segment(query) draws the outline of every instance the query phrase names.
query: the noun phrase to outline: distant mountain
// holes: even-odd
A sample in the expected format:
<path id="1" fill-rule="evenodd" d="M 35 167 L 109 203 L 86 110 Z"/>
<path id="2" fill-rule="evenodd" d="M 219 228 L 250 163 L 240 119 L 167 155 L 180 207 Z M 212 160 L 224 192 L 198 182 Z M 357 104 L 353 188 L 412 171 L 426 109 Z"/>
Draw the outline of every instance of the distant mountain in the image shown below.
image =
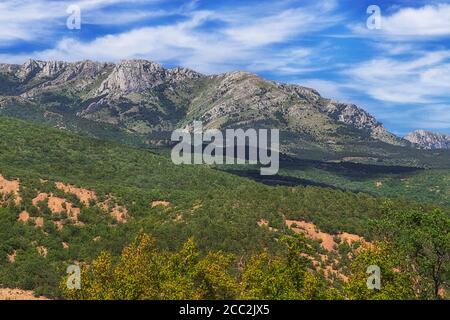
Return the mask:
<path id="1" fill-rule="evenodd" d="M 330 158 L 337 153 L 343 153 L 342 157 L 361 157 L 384 158 L 392 146 L 408 146 L 408 142 L 387 131 L 373 116 L 357 106 L 324 98 L 315 89 L 269 81 L 247 72 L 240 71 L 207 76 L 186 68 L 167 69 L 156 63 L 144 60 L 124 60 L 117 64 L 86 61 L 72 63 L 57 61 L 40 61 L 30 60 L 22 65 L 0 64 L 0 115 L 47 123 L 57 127 L 84 132 L 102 138 L 106 136 L 123 140 L 125 135 L 137 136 L 147 144 L 167 143 L 172 130 L 189 126 L 193 120 L 202 120 L 207 128 L 223 129 L 232 127 L 277 128 L 281 130 L 283 152 L 294 154 L 312 154 Z"/>
<path id="2" fill-rule="evenodd" d="M 414 144 L 426 149 L 450 149 L 450 135 L 449 135 L 422 130 L 417 130 L 410 133 L 405 136 L 404 139 L 409 141 Z"/>

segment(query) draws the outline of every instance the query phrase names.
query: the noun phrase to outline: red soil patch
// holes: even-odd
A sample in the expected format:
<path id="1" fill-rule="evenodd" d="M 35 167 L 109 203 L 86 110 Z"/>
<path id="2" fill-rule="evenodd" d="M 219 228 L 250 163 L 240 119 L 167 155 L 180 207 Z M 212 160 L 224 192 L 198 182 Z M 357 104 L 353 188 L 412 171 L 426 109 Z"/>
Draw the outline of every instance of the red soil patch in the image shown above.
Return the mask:
<path id="1" fill-rule="evenodd" d="M 30 219 L 29 213 L 26 211 L 22 211 L 19 215 L 18 220 L 25 223 Z"/>
<path id="2" fill-rule="evenodd" d="M 274 228 L 269 226 L 269 222 L 265 219 L 261 219 L 261 220 L 257 222 L 257 225 L 260 227 L 266 227 L 271 231 L 278 231 L 278 229 Z"/>
<path id="3" fill-rule="evenodd" d="M 32 291 L 23 290 L 19 289 L 1 288 L 0 289 L 0 300 L 49 300 L 48 298 L 44 297 L 36 297 L 34 296 Z"/>
<path id="4" fill-rule="evenodd" d="M 128 211 L 125 207 L 117 205 L 115 205 L 114 209 L 113 207 L 110 214 L 120 223 L 126 223 L 127 221 Z"/>
<path id="5" fill-rule="evenodd" d="M 42 217 L 38 217 L 34 219 L 35 223 L 35 226 L 38 227 L 42 228 L 44 225 L 44 218 Z"/>
<path id="6" fill-rule="evenodd" d="M 53 222 L 55 226 L 58 231 L 62 230 L 64 226 L 62 221 L 53 221 Z"/>
<path id="7" fill-rule="evenodd" d="M 358 235 L 357 235 L 344 232 L 338 235 L 342 242 L 343 241 L 344 241 L 351 245 L 352 244 L 356 242 L 361 242 L 361 244 L 368 244 L 368 242 L 362 237 Z"/>
<path id="8" fill-rule="evenodd" d="M 79 188 L 59 182 L 55 183 L 56 188 L 57 188 L 64 191 L 64 192 L 73 194 L 79 198 L 81 202 L 87 206 L 89 206 L 90 201 L 92 200 L 96 201 L 97 200 L 97 196 L 95 192 L 95 191 L 88 190 L 83 188 Z"/>
<path id="9" fill-rule="evenodd" d="M 73 220 L 76 223 L 78 223 L 78 216 L 81 209 L 73 207 L 73 204 L 62 198 L 56 197 L 52 195 L 48 195 L 47 193 L 41 193 L 32 200 L 32 203 L 35 207 L 40 202 L 48 199 L 48 207 L 52 213 L 57 214 L 66 211 L 69 218 Z"/>
<path id="10" fill-rule="evenodd" d="M 313 223 L 309 223 L 304 221 L 286 220 L 286 225 L 291 228 L 295 232 L 301 232 L 311 239 L 321 240 L 321 246 L 328 251 L 333 251 L 336 243 L 334 240 L 334 237 L 338 237 L 342 242 L 346 242 L 350 245 L 356 242 L 360 242 L 363 246 L 368 246 L 372 245 L 362 237 L 358 235 L 352 234 L 345 232 L 334 235 L 322 232 L 318 229 L 316 227 Z"/>
<path id="11" fill-rule="evenodd" d="M 335 237 L 340 239 L 341 242 L 345 242 L 351 245 L 356 242 L 360 242 L 362 246 L 358 248 L 359 249 L 373 245 L 369 242 L 368 242 L 361 236 L 344 232 L 336 235 L 325 233 L 316 228 L 314 224 L 303 221 L 287 220 L 285 222 L 288 227 L 289 227 L 295 232 L 305 234 L 308 238 L 321 241 L 321 246 L 329 252 L 335 251 L 334 246 L 338 244 L 334 241 Z M 339 263 L 338 259 L 334 258 L 332 262 L 327 255 L 320 254 L 320 261 L 317 261 L 312 257 L 305 254 L 306 257 L 311 260 L 314 266 L 317 271 L 323 271 L 324 275 L 327 279 L 338 278 L 345 282 L 348 282 L 348 277 L 341 272 L 343 271 L 336 267 Z"/>
<path id="12" fill-rule="evenodd" d="M 151 202 L 151 207 L 153 208 L 159 206 L 168 207 L 170 204 L 170 202 L 166 201 L 156 201 L 156 200 Z"/>
<path id="13" fill-rule="evenodd" d="M 57 214 L 65 211 L 70 219 L 75 222 L 76 225 L 82 226 L 84 224 L 77 219 L 80 213 L 80 208 L 76 208 L 72 203 L 63 198 L 57 197 L 51 194 L 44 193 L 40 193 L 32 201 L 32 205 L 37 206 L 40 201 L 48 200 L 48 206 L 52 213 Z M 61 182 L 56 182 L 55 187 L 67 193 L 72 194 L 79 198 L 84 205 L 89 206 L 91 201 L 97 201 L 98 199 L 96 192 L 87 189 L 75 187 L 74 185 L 65 184 Z M 112 205 L 113 197 L 109 197 L 106 201 L 97 204 L 99 207 L 108 212 L 120 223 L 127 223 L 128 213 L 127 208 L 116 204 Z M 60 231 L 63 227 L 62 224 L 59 222 L 54 223 Z"/>
<path id="14" fill-rule="evenodd" d="M 54 213 L 58 213 L 62 212 L 66 210 L 68 211 L 70 209 L 63 205 L 66 203 L 65 199 L 64 199 L 57 197 L 50 196 L 49 198 L 48 196 L 48 206 L 50 210 Z"/>
<path id="15" fill-rule="evenodd" d="M 257 222 L 258 226 L 269 226 L 269 222 L 267 220 L 263 219 L 261 219 L 261 220 Z"/>
<path id="16" fill-rule="evenodd" d="M 47 199 L 48 198 L 48 194 L 46 193 L 42 193 L 38 194 L 33 200 L 32 198 L 32 202 L 33 206 L 37 206 L 38 203 Z"/>
<path id="17" fill-rule="evenodd" d="M 114 219 L 115 218 L 119 223 L 125 223 L 127 222 L 128 212 L 127 208 L 116 204 L 115 203 L 114 207 L 111 207 L 111 199 L 109 199 L 104 202 L 100 203 L 100 207 L 104 210 L 110 213 Z"/>
<path id="18" fill-rule="evenodd" d="M 7 258 L 9 263 L 14 263 L 15 261 L 15 259 L 17 255 L 16 249 L 15 251 L 14 249 L 12 253 L 7 255 Z"/>
<path id="19" fill-rule="evenodd" d="M 335 242 L 332 235 L 319 231 L 313 223 L 309 223 L 305 221 L 287 220 L 285 222 L 287 226 L 291 228 L 294 232 L 299 233 L 303 233 L 308 237 L 312 239 L 319 240 L 321 241 L 321 245 L 324 249 L 328 251 L 332 251 L 336 243 Z"/>
<path id="20" fill-rule="evenodd" d="M 45 247 L 43 246 L 40 246 L 36 247 L 36 248 L 39 254 L 43 256 L 43 257 L 47 257 L 48 251 L 49 250 Z"/>
<path id="21" fill-rule="evenodd" d="M 20 184 L 19 180 L 12 180 L 12 181 L 5 179 L 1 174 L 0 177 L 0 191 L 3 195 L 3 201 L 6 201 L 8 195 L 11 194 L 13 195 L 15 204 L 19 205 L 22 199 L 21 198 L 19 194 Z"/>

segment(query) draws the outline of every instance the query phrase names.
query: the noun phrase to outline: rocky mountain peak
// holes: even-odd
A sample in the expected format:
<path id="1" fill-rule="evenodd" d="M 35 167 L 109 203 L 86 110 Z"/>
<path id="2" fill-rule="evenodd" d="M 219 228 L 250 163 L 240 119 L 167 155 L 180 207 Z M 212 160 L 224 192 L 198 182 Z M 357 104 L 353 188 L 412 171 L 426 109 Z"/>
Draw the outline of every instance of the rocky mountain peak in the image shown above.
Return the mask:
<path id="1" fill-rule="evenodd" d="M 118 64 L 117 64 L 109 75 L 101 84 L 96 93 L 100 95 L 108 94 L 117 95 L 124 94 L 128 94 L 132 92 L 141 92 L 163 82 L 165 78 L 165 70 L 161 65 L 145 60 L 123 60 Z"/>
<path id="2" fill-rule="evenodd" d="M 342 103 L 335 100 L 329 100 L 328 103 L 321 106 L 321 109 L 326 112 L 337 120 L 345 123 L 350 124 L 355 127 L 360 129 L 364 129 L 373 128 L 381 125 L 376 119 L 375 117 L 353 104 Z"/>
<path id="3" fill-rule="evenodd" d="M 169 78 L 172 81 L 180 81 L 188 79 L 195 79 L 203 77 L 203 75 L 202 74 L 187 68 L 178 67 L 167 70 L 167 74 Z"/>
<path id="4" fill-rule="evenodd" d="M 278 86 L 286 92 L 290 94 L 293 94 L 302 99 L 305 100 L 316 103 L 317 102 L 322 98 L 318 91 L 314 90 L 314 89 L 292 84 L 281 84 L 277 83 Z"/>
<path id="5" fill-rule="evenodd" d="M 19 70 L 20 66 L 18 65 L 12 64 L 8 64 L 0 63 L 0 73 L 9 74 L 14 74 Z"/>
<path id="6" fill-rule="evenodd" d="M 68 62 L 58 61 L 46 61 L 34 60 L 30 59 L 24 63 L 21 67 L 18 75 L 20 79 L 27 80 L 31 78 L 36 76 L 43 77 L 51 77 L 56 75 L 62 71 L 62 70 L 68 66 Z"/>
<path id="7" fill-rule="evenodd" d="M 189 69 L 183 68 L 175 68 L 167 70 L 159 64 L 145 60 L 123 60 L 118 64 L 117 64 L 109 75 L 101 84 L 97 91 L 98 96 L 108 94 L 113 96 L 127 94 L 134 92 L 141 92 L 167 82 L 174 82 L 187 79 L 193 79 L 201 77 L 201 74 Z"/>
<path id="8" fill-rule="evenodd" d="M 349 125 L 355 128 L 368 131 L 372 137 L 379 140 L 390 144 L 399 145 L 404 145 L 404 142 L 393 134 L 387 131 L 383 125 L 376 118 L 366 111 L 360 108 L 354 104 L 344 103 L 335 100 L 323 99 L 322 103 L 318 105 L 320 110 L 326 113 L 331 117 L 338 121 Z"/>
<path id="9" fill-rule="evenodd" d="M 427 149 L 450 149 L 450 135 L 439 133 L 432 132 L 424 130 L 417 130 L 405 135 L 404 139 L 409 141 L 414 144 L 422 148 Z"/>

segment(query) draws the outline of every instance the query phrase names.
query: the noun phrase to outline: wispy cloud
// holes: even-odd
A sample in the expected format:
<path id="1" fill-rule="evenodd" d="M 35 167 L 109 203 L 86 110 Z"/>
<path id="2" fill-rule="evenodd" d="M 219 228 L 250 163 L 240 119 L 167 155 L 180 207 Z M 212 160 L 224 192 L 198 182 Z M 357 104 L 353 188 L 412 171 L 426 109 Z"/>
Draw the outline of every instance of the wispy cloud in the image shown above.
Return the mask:
<path id="1" fill-rule="evenodd" d="M 322 13 L 314 12 L 320 8 L 303 8 L 289 9 L 273 15 L 255 19 L 249 23 L 244 20 L 239 21 L 235 21 L 232 27 L 226 29 L 224 32 L 230 40 L 250 46 L 261 46 L 269 44 L 291 40 L 300 33 L 306 34 L 310 32 L 319 31 L 339 22 L 340 18 L 336 15 L 327 15 L 334 7 L 328 7 L 328 11 L 322 11 Z"/>
<path id="2" fill-rule="evenodd" d="M 313 69 L 305 63 L 315 48 L 298 45 L 276 50 L 270 46 L 287 43 L 295 37 L 324 29 L 341 19 L 333 13 L 334 1 L 328 1 L 326 7 L 322 4 L 297 8 L 276 8 L 276 12 L 254 16 L 254 12 L 237 8 L 233 13 L 229 10 L 225 12 L 206 10 L 188 10 L 183 13 L 183 20 L 161 25 L 141 27 L 119 33 L 99 37 L 91 41 L 82 41 L 68 37 L 61 40 L 53 48 L 32 53 L 33 57 L 48 60 L 77 60 L 88 59 L 114 61 L 126 58 L 146 58 L 165 63 L 174 63 L 190 67 L 207 73 L 228 71 L 238 68 L 260 71 L 277 69 L 281 73 L 291 73 Z M 19 62 L 31 53 L 20 55 L 2 55 L 3 60 Z M 212 23 L 218 23 L 217 27 L 211 28 L 205 27 Z M 321 23 L 316 23 L 319 14 Z M 317 13 L 319 8 L 321 13 Z"/>
<path id="3" fill-rule="evenodd" d="M 114 12 L 108 13 L 98 11 L 112 5 L 129 3 L 134 4 L 156 2 L 153 0 L 81 0 L 77 1 L 69 0 L 54 1 L 50 0 L 8 0 L 0 2 L 0 47 L 9 45 L 17 41 L 35 41 L 40 38 L 47 37 L 59 32 L 57 30 L 64 31 L 65 19 L 70 15 L 66 12 L 70 5 L 78 5 L 86 19 L 90 19 L 89 22 L 94 23 L 93 17 L 97 17 L 94 22 L 100 24 L 104 22 L 109 23 L 117 21 L 118 13 Z M 129 21 L 147 17 L 152 13 L 146 12 L 139 12 L 137 15 L 132 12 L 122 14 L 122 23 Z"/>
<path id="4" fill-rule="evenodd" d="M 360 91 L 364 91 L 374 99 L 388 102 L 392 102 L 404 104 L 413 103 L 427 103 L 440 102 L 450 99 L 450 79 L 449 75 L 450 67 L 450 51 L 434 51 L 424 53 L 420 56 L 413 59 L 399 61 L 399 60 L 387 58 L 375 59 L 358 64 L 345 71 L 350 83 L 348 86 Z"/>

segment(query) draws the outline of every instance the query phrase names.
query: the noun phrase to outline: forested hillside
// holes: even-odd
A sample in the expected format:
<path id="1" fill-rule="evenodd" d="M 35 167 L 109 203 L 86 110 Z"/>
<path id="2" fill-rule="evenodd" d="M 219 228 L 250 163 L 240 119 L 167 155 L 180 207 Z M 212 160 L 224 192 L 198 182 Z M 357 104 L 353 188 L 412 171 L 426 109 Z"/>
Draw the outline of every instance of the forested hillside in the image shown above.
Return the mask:
<path id="1" fill-rule="evenodd" d="M 2 198 L 0 213 L 0 286 L 21 288 L 55 298 L 206 298 L 242 297 L 255 298 L 357 298 L 358 287 L 365 283 L 361 278 L 364 263 L 377 259 L 391 275 L 392 282 L 402 281 L 406 294 L 401 296 L 372 296 L 367 292 L 367 298 L 435 297 L 448 286 L 449 209 L 432 203 L 418 203 L 405 199 L 389 200 L 365 194 L 313 186 L 270 186 L 205 166 L 175 166 L 167 157 L 144 150 L 82 136 L 14 119 L 0 118 L 0 183 Z M 128 264 L 155 258 L 154 263 L 140 275 L 159 267 L 163 270 L 172 270 L 175 274 L 160 274 L 156 283 L 167 290 L 166 296 L 147 293 L 134 296 L 116 290 L 124 282 L 143 283 Z M 61 288 L 67 266 L 74 263 L 82 265 L 87 283 L 82 292 L 67 292 Z M 95 273 L 96 267 L 112 276 L 102 297 L 90 292 L 90 286 L 102 281 Z M 285 278 L 276 289 L 258 287 L 262 283 L 271 284 L 275 274 Z M 144 246 L 144 256 L 128 261 L 137 246 Z M 182 294 L 171 291 L 178 280 L 187 283 Z M 382 245 L 370 245 L 379 240 L 388 241 L 387 248 Z M 412 246 L 419 249 L 417 258 L 409 251 Z M 308 281 L 314 283 L 312 292 L 307 290 Z M 407 225 L 409 231 L 390 226 Z M 314 270 L 311 278 L 306 278 L 306 270 Z M 401 280 L 392 268 L 400 268 Z M 383 250 L 396 253 L 391 259 Z M 122 251 L 138 237 L 137 243 Z M 213 292 L 206 287 L 223 288 Z M 440 271 L 432 273 L 438 263 Z M 121 276 L 124 269 L 131 274 Z"/>

